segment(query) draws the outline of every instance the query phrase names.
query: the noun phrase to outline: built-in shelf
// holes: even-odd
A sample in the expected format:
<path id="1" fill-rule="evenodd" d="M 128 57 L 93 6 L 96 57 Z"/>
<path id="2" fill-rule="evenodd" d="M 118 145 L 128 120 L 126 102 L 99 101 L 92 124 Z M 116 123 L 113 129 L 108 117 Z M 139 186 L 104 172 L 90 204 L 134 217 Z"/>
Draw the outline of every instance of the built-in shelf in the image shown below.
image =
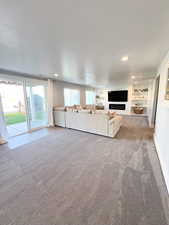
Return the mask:
<path id="1" fill-rule="evenodd" d="M 143 113 L 144 114 L 137 114 L 133 112 L 132 114 L 132 112 L 128 115 L 134 116 L 143 117 L 147 117 L 147 114 Z"/>
<path id="2" fill-rule="evenodd" d="M 134 96 L 132 96 L 132 100 L 135 101 L 147 101 L 147 98 L 137 98 Z"/>
<path id="3" fill-rule="evenodd" d="M 145 108 L 149 106 L 147 105 L 138 105 L 140 106 L 135 105 L 131 105 L 131 107 L 141 107 Z"/>
<path id="4" fill-rule="evenodd" d="M 131 104 L 131 115 L 144 116 L 148 115 L 147 114 L 148 109 L 148 105 L 149 91 L 150 91 L 149 88 L 149 83 L 144 81 L 140 81 L 138 82 L 133 84 L 132 87 Z M 138 114 L 134 113 L 133 109 L 135 108 L 133 107 L 137 107 L 144 108 L 143 113 L 144 114 Z"/>

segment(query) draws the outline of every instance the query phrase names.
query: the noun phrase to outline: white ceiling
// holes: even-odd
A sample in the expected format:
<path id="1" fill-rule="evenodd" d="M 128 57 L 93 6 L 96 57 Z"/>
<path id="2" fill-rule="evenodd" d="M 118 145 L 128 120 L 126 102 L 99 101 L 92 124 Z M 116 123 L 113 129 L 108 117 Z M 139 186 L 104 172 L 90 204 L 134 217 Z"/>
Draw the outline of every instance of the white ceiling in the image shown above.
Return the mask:
<path id="1" fill-rule="evenodd" d="M 58 79 L 84 84 L 97 85 L 109 85 L 113 82 L 119 80 L 126 80 L 133 75 L 141 77 L 147 77 L 155 74 L 155 72 L 162 58 L 169 48 L 169 0 L 65 0 L 4 0 L 0 0 L 0 68 L 10 70 L 31 74 L 36 76 L 40 74 L 46 77 L 53 77 L 52 73 L 59 73 Z M 129 55 L 129 61 L 125 62 L 121 62 L 121 57 L 125 55 Z"/>

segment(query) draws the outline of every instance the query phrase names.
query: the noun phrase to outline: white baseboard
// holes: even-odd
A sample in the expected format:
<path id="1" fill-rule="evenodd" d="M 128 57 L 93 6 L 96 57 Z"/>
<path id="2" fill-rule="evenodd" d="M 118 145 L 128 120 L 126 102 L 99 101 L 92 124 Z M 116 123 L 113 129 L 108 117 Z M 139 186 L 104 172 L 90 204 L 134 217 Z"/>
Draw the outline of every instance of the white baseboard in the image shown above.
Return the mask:
<path id="1" fill-rule="evenodd" d="M 154 136 L 153 136 L 156 149 L 157 153 L 160 163 L 161 169 L 165 182 L 168 192 L 169 195 L 169 185 L 168 180 L 164 171 L 166 171 L 164 167 L 165 167 L 165 166 L 161 157 L 159 144 L 158 143 L 156 135 L 154 133 Z"/>

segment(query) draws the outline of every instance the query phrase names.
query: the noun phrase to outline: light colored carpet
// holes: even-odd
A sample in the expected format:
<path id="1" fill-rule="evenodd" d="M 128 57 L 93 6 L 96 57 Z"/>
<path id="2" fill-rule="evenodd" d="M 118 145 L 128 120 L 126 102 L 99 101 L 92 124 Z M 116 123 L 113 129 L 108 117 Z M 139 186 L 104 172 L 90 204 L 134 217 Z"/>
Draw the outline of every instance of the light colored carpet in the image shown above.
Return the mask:
<path id="1" fill-rule="evenodd" d="M 152 130 L 147 127 L 147 123 L 145 118 L 126 117 L 123 122 L 123 126 L 115 139 L 103 137 L 73 130 L 58 128 L 49 130 L 49 135 L 26 145 L 11 150 L 6 146 L 0 147 L 0 224 L 5 225 L 167 225 L 167 199 L 167 193 L 160 170 L 159 163 L 152 140 Z"/>

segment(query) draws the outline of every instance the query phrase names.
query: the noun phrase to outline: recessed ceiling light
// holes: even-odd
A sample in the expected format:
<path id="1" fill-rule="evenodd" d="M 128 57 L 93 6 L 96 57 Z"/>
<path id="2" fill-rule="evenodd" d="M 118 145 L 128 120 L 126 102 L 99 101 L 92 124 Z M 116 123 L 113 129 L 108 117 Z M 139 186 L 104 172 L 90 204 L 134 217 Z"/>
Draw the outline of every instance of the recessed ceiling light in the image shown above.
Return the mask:
<path id="1" fill-rule="evenodd" d="M 60 76 L 56 73 L 52 74 L 56 77 Z"/>
<path id="2" fill-rule="evenodd" d="M 135 79 L 135 76 L 131 76 L 132 79 Z"/>
<path id="3" fill-rule="evenodd" d="M 121 61 L 128 61 L 128 56 L 123 56 L 121 59 Z"/>

